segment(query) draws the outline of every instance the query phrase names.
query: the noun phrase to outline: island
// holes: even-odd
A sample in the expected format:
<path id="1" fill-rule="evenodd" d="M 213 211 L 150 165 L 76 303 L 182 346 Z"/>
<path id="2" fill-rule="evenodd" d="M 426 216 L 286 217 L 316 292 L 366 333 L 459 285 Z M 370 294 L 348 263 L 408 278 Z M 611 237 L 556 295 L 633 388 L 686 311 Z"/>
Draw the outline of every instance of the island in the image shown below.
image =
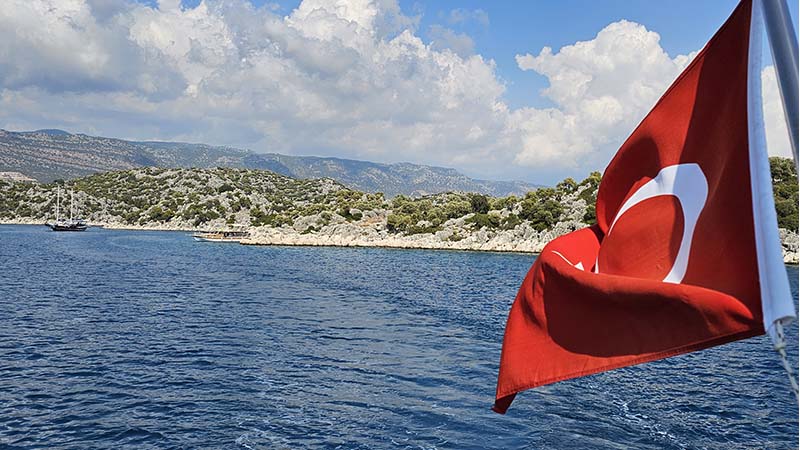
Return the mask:
<path id="1" fill-rule="evenodd" d="M 0 179 L 0 223 L 41 224 L 54 215 L 57 189 L 74 192 L 76 210 L 92 224 L 112 228 L 155 230 L 212 231 L 234 227 L 245 227 L 250 235 L 240 243 L 251 245 L 351 246 L 539 253 L 547 242 L 559 236 L 595 223 L 594 205 L 602 174 L 594 172 L 580 182 L 567 178 L 553 187 L 540 187 L 521 196 L 495 197 L 477 193 L 451 192 L 415 197 L 400 195 L 388 198 L 379 192 L 365 192 L 350 188 L 330 178 L 297 179 L 265 170 L 226 168 L 187 169 L 148 167 L 102 173 L 44 184 L 17 178 Z M 798 262 L 797 175 L 790 160 L 772 157 L 773 184 L 785 262 Z"/>

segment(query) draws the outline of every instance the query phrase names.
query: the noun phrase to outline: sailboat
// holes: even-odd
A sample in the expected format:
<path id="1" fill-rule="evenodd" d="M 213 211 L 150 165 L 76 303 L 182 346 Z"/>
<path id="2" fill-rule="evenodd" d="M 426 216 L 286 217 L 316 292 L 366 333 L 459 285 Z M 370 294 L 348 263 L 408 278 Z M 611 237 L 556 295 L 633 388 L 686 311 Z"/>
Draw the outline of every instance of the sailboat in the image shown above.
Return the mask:
<path id="1" fill-rule="evenodd" d="M 56 220 L 53 222 L 49 222 L 45 224 L 54 231 L 84 231 L 88 228 L 88 224 L 82 218 L 74 218 L 74 191 L 71 191 L 70 214 L 68 220 L 60 218 L 60 186 L 57 190 L 56 215 Z"/>

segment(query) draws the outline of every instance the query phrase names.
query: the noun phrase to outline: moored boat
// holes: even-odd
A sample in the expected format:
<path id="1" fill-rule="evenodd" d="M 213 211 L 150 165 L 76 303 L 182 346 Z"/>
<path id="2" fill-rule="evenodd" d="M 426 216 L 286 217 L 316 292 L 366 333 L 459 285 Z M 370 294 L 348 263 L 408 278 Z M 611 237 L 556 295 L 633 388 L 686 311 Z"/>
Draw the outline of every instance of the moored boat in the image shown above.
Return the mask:
<path id="1" fill-rule="evenodd" d="M 78 218 L 74 218 L 74 191 L 71 192 L 70 215 L 69 219 L 62 219 L 60 216 L 60 188 L 57 189 L 56 218 L 54 222 L 47 222 L 44 224 L 54 231 L 85 231 L 89 226 L 84 219 Z"/>
<path id="2" fill-rule="evenodd" d="M 81 219 L 67 220 L 58 221 L 50 223 L 45 224 L 54 231 L 85 231 L 88 227 L 87 223 Z"/>
<path id="3" fill-rule="evenodd" d="M 240 229 L 235 229 L 231 230 L 223 230 L 213 231 L 197 232 L 192 235 L 196 241 L 217 242 L 238 242 L 249 237 L 250 233 L 248 231 Z"/>

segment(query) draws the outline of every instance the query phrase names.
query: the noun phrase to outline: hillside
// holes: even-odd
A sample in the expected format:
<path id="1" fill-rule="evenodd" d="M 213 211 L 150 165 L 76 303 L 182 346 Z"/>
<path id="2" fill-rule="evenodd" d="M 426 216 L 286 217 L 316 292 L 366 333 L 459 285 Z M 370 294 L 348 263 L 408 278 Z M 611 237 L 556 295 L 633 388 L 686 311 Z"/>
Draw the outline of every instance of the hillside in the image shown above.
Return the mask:
<path id="1" fill-rule="evenodd" d="M 210 169 L 176 169 L 141 168 L 93 175 L 52 184 L 0 181 L 0 222 L 41 223 L 55 216 L 56 189 L 74 192 L 76 213 L 93 223 L 114 227 L 137 227 L 157 229 L 217 229 L 234 225 L 247 226 L 257 236 L 267 239 L 276 230 L 292 239 L 302 235 L 307 239 L 328 238 L 335 244 L 343 239 L 368 239 L 376 245 L 383 245 L 392 239 L 429 239 L 428 247 L 435 245 L 457 248 L 477 248 L 534 251 L 555 236 L 584 226 L 594 218 L 593 197 L 600 178 L 597 172 L 579 184 L 567 179 L 555 188 L 542 188 L 523 197 L 489 197 L 481 194 L 441 193 L 419 198 L 401 195 L 389 200 L 382 195 L 353 190 L 331 179 L 299 180 L 264 170 L 220 168 Z M 509 248 L 496 248 L 498 242 Z"/>
<path id="2" fill-rule="evenodd" d="M 164 142 L 139 142 L 69 133 L 59 130 L 41 130 L 33 132 L 15 132 L 0 130 L 0 170 L 21 172 L 42 182 L 81 177 L 95 173 L 144 167 L 179 168 L 207 168 L 220 167 L 262 169 L 301 179 L 332 178 L 351 188 L 369 192 L 382 192 L 390 198 L 398 194 L 423 195 L 450 191 L 477 192 L 495 196 L 521 195 L 537 186 L 521 182 L 490 181 L 473 179 L 453 169 L 405 163 L 383 164 L 364 161 L 325 157 L 292 156 L 273 153 L 262 154 L 240 149 L 199 144 Z"/>
<path id="3" fill-rule="evenodd" d="M 168 228 L 194 228 L 204 226 L 219 226 L 235 223 L 257 226 L 267 225 L 278 226 L 292 222 L 293 218 L 313 213 L 322 205 L 334 207 L 337 203 L 337 192 L 348 192 L 344 186 L 329 179 L 313 180 L 299 180 L 266 171 L 221 168 L 213 169 L 177 169 L 142 168 L 125 171 L 109 172 L 51 184 L 12 183 L 0 181 L 0 218 L 24 217 L 42 221 L 55 215 L 55 189 L 60 188 L 63 192 L 74 191 L 76 212 L 93 223 L 128 225 L 161 225 Z"/>
<path id="4" fill-rule="evenodd" d="M 561 217 L 563 210 L 562 197 L 575 191 L 581 186 L 592 187 L 580 196 L 582 204 L 581 217 L 587 213 L 585 200 L 593 202 L 591 195 L 599 180 L 599 174 L 591 177 L 579 185 L 573 182 L 561 183 L 557 189 L 545 188 L 530 192 L 524 197 L 490 197 L 478 194 L 444 193 L 418 198 L 400 195 L 388 200 L 382 195 L 353 190 L 331 179 L 300 180 L 263 170 L 220 168 L 208 169 L 177 169 L 141 168 L 124 171 L 110 172 L 49 184 L 40 184 L 0 180 L 0 219 L 26 218 L 43 221 L 55 215 L 55 189 L 75 192 L 76 209 L 90 222 L 126 225 L 162 225 L 168 228 L 220 227 L 229 224 L 253 226 L 279 226 L 296 222 L 310 216 L 321 215 L 319 222 L 329 221 L 335 214 L 346 221 L 359 220 L 365 211 L 385 216 L 388 230 L 398 233 L 414 234 L 441 230 L 443 222 L 475 213 L 474 222 L 493 227 L 510 227 L 527 219 L 539 230 L 554 225 Z M 508 211 L 500 221 L 488 216 L 490 209 Z"/>
<path id="5" fill-rule="evenodd" d="M 255 244 L 374 246 L 539 252 L 550 239 L 595 222 L 594 205 L 601 175 L 596 172 L 579 183 L 567 178 L 554 188 L 541 188 L 521 196 L 494 197 L 465 193 L 442 193 L 416 198 L 400 195 L 388 200 L 382 195 L 350 189 L 331 179 L 300 180 L 263 170 L 221 168 L 209 169 L 175 169 L 141 168 L 93 175 L 60 183 L 44 184 L 0 180 L 0 222 L 41 223 L 55 216 L 55 189 L 74 190 L 77 213 L 93 223 L 116 227 L 160 229 L 218 229 L 236 225 L 249 227 Z M 796 218 L 793 229 L 781 231 L 787 261 L 797 262 Z M 780 215 L 779 219 L 791 225 L 791 216 Z M 785 173 L 779 180 L 784 182 L 792 177 Z"/>

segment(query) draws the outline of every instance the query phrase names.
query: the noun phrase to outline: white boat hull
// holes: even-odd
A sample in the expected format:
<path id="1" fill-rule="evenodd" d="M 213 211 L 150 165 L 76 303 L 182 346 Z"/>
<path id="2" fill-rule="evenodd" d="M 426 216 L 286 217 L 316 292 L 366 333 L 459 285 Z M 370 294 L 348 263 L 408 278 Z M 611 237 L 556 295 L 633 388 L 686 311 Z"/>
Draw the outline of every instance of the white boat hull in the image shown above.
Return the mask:
<path id="1" fill-rule="evenodd" d="M 218 242 L 239 243 L 243 238 L 234 238 L 212 237 L 206 237 L 194 235 L 193 238 L 195 241 L 202 242 Z"/>

